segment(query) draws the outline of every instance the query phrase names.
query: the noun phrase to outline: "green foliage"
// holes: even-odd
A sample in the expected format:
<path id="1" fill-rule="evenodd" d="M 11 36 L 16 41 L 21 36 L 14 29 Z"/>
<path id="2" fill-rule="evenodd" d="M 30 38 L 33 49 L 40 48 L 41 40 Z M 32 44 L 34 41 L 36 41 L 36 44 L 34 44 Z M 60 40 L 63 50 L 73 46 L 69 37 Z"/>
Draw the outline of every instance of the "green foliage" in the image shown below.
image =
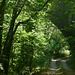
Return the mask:
<path id="1" fill-rule="evenodd" d="M 68 37 L 66 38 L 71 40 L 68 42 L 73 42 L 70 44 L 74 46 L 72 46 L 73 51 L 75 47 L 73 44 L 74 44 L 75 41 L 74 38 L 75 33 L 74 33 L 75 28 L 75 24 L 72 24 L 68 26 L 68 19 L 66 19 L 69 14 L 69 10 L 68 8 L 64 8 L 66 4 L 69 8 L 69 4 L 74 4 L 74 2 L 72 1 L 69 2 L 68 0 L 67 1 L 63 1 L 64 2 L 63 5 L 61 5 L 62 1 L 57 0 L 52 1 L 48 2 L 48 0 L 11 0 L 6 0 L 5 8 L 4 6 L 1 10 L 4 9 L 3 14 L 1 13 L 0 15 L 4 16 L 4 18 L 2 17 L 0 24 L 3 22 L 2 25 L 0 25 L 0 28 L 3 28 L 1 34 L 0 33 L 2 40 L 0 40 L 0 46 L 2 43 L 2 47 L 0 49 L 2 49 L 0 55 L 5 56 L 7 56 L 2 58 L 4 59 L 2 63 L 4 64 L 2 65 L 7 65 L 7 69 L 6 66 L 3 66 L 6 73 L 7 72 L 8 74 L 8 65 L 9 67 L 9 75 L 23 75 L 24 72 L 31 73 L 39 67 L 40 69 L 44 67 L 44 68 L 46 67 L 48 62 L 53 58 L 57 58 L 62 56 L 63 55 L 69 55 L 69 51 L 66 51 L 69 49 L 69 45 L 65 38 L 64 37 L 61 31 L 64 30 L 69 32 L 71 36 L 66 36 Z M 72 9 L 72 7 L 69 9 L 71 10 L 70 13 L 74 13 L 73 9 L 74 9 L 74 5 Z M 1 1 L 0 0 L 0 5 L 1 7 L 1 2 L 3 2 L 5 1 L 3 0 Z M 75 53 L 72 52 L 73 55 L 75 55 Z M 68 11 L 64 11 L 67 9 L 68 9 Z M 58 27 L 54 26 L 57 25 Z M 58 29 L 59 27 L 60 29 L 60 30 Z M 63 9 L 60 8 L 62 7 Z M 63 15 L 61 14 L 64 13 Z M 63 18 L 63 22 L 62 20 Z"/>
<path id="2" fill-rule="evenodd" d="M 74 64 L 75 60 L 74 57 L 70 57 L 70 59 L 71 60 L 67 61 L 68 65 L 71 69 L 75 70 L 75 66 L 74 68 L 75 64 L 75 62 Z"/>

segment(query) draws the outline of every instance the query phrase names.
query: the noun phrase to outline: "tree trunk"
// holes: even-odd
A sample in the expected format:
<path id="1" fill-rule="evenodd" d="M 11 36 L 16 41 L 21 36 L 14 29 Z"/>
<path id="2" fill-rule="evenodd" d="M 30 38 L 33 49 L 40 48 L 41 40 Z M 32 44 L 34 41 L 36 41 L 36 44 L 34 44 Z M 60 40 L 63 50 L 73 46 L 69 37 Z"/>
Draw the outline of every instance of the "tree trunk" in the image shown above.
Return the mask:
<path id="1" fill-rule="evenodd" d="M 16 17 L 14 16 L 12 16 L 12 19 L 10 25 L 9 32 L 8 32 L 6 40 L 4 44 L 3 53 L 3 66 L 5 74 L 8 75 L 9 64 L 10 56 L 11 49 L 13 40 L 13 37 L 15 33 L 13 30 L 14 29 L 15 21 Z"/>
<path id="2" fill-rule="evenodd" d="M 3 0 L 2 2 L 1 0 L 0 11 L 0 63 L 2 63 L 2 38 L 3 26 L 4 16 L 4 12 L 5 0 Z M 0 74 L 2 75 L 3 74 L 3 70 L 0 69 Z"/>
<path id="3" fill-rule="evenodd" d="M 4 12 L 5 0 L 4 0 L 1 2 L 0 9 L 0 53 L 1 55 L 2 47 L 2 37 L 3 25 L 4 16 Z M 1 61 L 0 60 L 0 62 L 1 62 Z"/>
<path id="4" fill-rule="evenodd" d="M 10 54 L 12 43 L 13 39 L 13 35 L 11 35 L 12 37 L 11 36 L 7 43 L 8 44 L 4 46 L 3 53 L 3 59 L 4 57 L 3 62 L 3 66 L 5 74 L 8 75 L 8 71 L 9 65 Z"/>

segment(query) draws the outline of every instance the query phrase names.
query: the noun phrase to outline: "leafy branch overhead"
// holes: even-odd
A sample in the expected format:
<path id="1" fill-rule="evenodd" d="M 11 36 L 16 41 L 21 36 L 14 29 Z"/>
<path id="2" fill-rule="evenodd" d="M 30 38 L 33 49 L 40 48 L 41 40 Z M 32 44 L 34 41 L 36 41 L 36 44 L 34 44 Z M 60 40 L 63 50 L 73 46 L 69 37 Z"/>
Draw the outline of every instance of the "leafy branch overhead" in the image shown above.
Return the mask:
<path id="1" fill-rule="evenodd" d="M 26 20 L 18 23 L 17 24 L 14 31 L 15 32 L 17 28 L 20 24 L 24 24 L 30 21 L 31 19 L 32 18 L 36 16 L 39 12 L 40 11 L 46 6 L 49 0 L 47 0 L 40 9 L 35 12 L 34 14 L 29 17 L 30 18 Z M 20 9 L 20 11 L 21 11 L 21 10 Z"/>

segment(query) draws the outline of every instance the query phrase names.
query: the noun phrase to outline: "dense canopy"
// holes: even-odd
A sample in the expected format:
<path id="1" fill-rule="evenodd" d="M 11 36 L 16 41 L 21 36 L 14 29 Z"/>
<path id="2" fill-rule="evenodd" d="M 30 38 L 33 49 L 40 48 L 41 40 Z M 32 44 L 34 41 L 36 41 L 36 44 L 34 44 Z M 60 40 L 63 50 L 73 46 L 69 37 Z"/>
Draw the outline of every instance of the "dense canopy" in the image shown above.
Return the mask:
<path id="1" fill-rule="evenodd" d="M 71 65 L 74 65 L 75 59 L 72 58 L 75 58 L 75 1 L 73 0 L 0 0 L 0 75 L 24 75 L 25 72 L 25 75 L 32 75 L 36 72 L 35 71 L 37 72 L 42 69 L 50 67 L 49 66 L 49 64 L 52 58 L 59 58 L 69 56 L 70 58 L 71 63 L 74 63 Z"/>

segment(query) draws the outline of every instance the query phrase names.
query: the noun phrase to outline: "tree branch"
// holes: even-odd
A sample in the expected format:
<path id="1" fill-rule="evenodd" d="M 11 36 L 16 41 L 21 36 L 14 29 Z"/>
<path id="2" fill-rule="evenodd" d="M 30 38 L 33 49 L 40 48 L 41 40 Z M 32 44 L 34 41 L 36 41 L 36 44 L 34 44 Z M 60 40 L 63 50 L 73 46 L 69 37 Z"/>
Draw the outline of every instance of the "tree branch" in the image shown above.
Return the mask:
<path id="1" fill-rule="evenodd" d="M 18 22 L 14 30 L 13 34 L 15 34 L 15 33 L 17 29 L 20 24 L 24 24 L 30 21 L 31 18 L 27 19 L 27 20 L 22 22 Z"/>
<path id="2" fill-rule="evenodd" d="M 42 10 L 47 4 L 50 0 L 47 0 L 41 8 L 42 9 L 37 10 L 34 15 L 31 15 L 31 17 L 25 21 L 19 22 L 17 24 L 14 30 L 14 34 L 15 33 L 17 29 L 20 24 L 24 24 L 30 21 L 30 19 L 38 14 L 38 12 Z"/>
<path id="3" fill-rule="evenodd" d="M 33 17 L 38 14 L 38 12 L 42 10 L 47 4 L 50 0 L 47 0 L 41 8 L 35 12 L 35 14 L 30 17 Z"/>
<path id="4" fill-rule="evenodd" d="M 13 15 L 15 17 L 15 20 L 21 12 L 23 7 L 24 7 L 25 3 L 26 0 L 23 1 L 22 3 L 21 3 L 21 0 L 18 0 L 16 5 L 14 6 L 14 9 L 13 9 Z M 21 4 L 20 3 L 21 3 Z"/>
<path id="5" fill-rule="evenodd" d="M 18 14 L 17 12 L 16 17 L 20 14 L 21 11 L 24 6 L 25 2 L 25 0 L 24 1 L 22 5 L 18 11 Z"/>

